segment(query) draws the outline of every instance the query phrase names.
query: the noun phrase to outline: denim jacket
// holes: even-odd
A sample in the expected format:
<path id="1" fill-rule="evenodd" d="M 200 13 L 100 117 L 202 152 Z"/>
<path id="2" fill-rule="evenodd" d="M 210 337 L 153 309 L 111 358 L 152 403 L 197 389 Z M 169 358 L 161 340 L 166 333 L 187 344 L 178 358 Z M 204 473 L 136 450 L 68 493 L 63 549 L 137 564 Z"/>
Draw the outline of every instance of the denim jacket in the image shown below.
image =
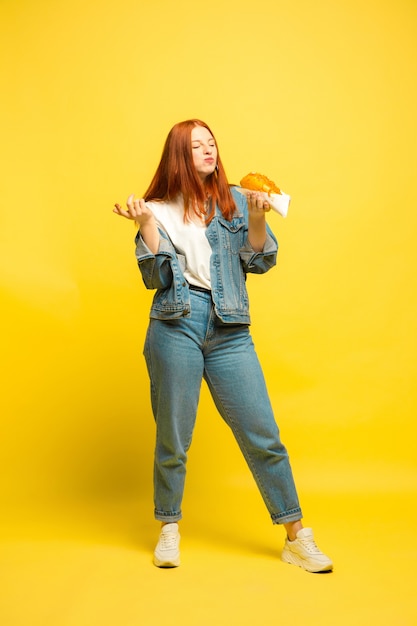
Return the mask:
<path id="1" fill-rule="evenodd" d="M 212 249 L 210 264 L 210 272 L 212 291 L 212 298 L 217 316 L 223 323 L 238 324 L 250 324 L 248 293 L 246 287 L 246 273 L 262 274 L 267 271 L 276 264 L 278 245 L 275 237 L 267 224 L 267 238 L 262 252 L 255 252 L 248 241 L 248 211 L 246 198 L 232 187 L 231 189 L 237 209 L 231 221 L 225 220 L 217 206 L 212 220 L 206 230 L 206 236 Z M 151 308 L 150 317 L 165 320 L 189 316 L 191 311 L 189 285 L 185 279 L 183 272 L 186 262 L 185 256 L 177 252 L 166 232 L 159 228 L 160 240 L 157 254 L 152 253 L 143 240 L 139 231 L 136 236 L 136 256 L 145 286 L 149 289 L 156 289 Z"/>

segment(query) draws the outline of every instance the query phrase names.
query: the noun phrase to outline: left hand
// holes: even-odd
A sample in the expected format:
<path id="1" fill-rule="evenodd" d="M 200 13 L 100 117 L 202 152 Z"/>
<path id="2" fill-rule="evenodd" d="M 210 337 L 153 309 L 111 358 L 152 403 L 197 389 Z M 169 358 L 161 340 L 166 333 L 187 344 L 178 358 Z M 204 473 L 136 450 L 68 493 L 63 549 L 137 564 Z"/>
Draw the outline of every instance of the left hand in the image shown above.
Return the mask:
<path id="1" fill-rule="evenodd" d="M 249 214 L 252 216 L 259 216 L 263 215 L 271 209 L 270 205 L 265 198 L 264 194 L 260 192 L 252 191 L 248 191 L 246 195 L 247 198 Z"/>

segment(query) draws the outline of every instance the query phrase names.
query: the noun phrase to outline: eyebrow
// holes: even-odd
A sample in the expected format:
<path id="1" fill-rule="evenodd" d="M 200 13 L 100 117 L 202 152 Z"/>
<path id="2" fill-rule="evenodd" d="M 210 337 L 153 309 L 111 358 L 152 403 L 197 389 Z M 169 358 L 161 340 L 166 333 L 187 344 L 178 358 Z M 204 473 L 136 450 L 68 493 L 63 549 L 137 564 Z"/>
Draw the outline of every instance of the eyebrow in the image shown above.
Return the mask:
<path id="1" fill-rule="evenodd" d="M 196 139 L 191 141 L 193 142 L 191 143 L 201 143 L 204 141 L 200 139 Z M 215 143 L 215 139 L 212 137 L 208 139 L 208 142 L 212 142 L 211 141 Z"/>

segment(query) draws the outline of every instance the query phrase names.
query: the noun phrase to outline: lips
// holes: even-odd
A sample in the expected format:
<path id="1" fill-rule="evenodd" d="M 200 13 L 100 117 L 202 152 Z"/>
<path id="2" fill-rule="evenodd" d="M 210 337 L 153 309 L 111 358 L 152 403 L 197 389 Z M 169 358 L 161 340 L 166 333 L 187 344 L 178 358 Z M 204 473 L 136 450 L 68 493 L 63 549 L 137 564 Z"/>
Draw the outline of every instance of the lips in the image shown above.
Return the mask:
<path id="1" fill-rule="evenodd" d="M 208 164 L 212 164 L 214 163 L 214 159 L 212 158 L 208 158 L 203 161 L 206 161 L 204 162 Z"/>

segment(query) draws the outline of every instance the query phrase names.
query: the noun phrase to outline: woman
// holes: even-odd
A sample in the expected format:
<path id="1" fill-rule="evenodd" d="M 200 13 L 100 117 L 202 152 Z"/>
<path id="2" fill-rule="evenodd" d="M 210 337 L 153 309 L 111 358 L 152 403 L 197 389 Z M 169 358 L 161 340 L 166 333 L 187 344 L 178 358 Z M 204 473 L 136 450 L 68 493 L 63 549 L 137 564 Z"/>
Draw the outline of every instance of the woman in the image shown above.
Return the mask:
<path id="1" fill-rule="evenodd" d="M 144 353 L 150 378 L 152 406 L 157 428 L 154 468 L 154 490 L 155 518 L 163 523 L 154 555 L 154 564 L 159 567 L 177 567 L 180 563 L 178 523 L 180 519 L 188 450 L 191 442 L 202 379 L 206 381 L 219 412 L 232 430 L 257 484 L 274 524 L 283 524 L 287 533 L 282 559 L 312 572 L 330 571 L 333 567 L 330 559 L 316 547 L 311 529 L 302 527 L 302 516 L 287 452 L 280 439 L 262 373 L 249 332 L 250 319 L 245 281 L 247 273 L 264 273 L 275 265 L 278 245 L 264 218 L 270 207 L 261 194 L 249 192 L 246 197 L 228 184 L 214 136 L 205 122 L 195 119 L 177 123 L 169 132 L 158 168 L 143 199 L 128 198 L 126 210 L 116 203 L 114 213 L 136 222 L 139 228 L 136 238 L 136 257 L 146 288 L 157 289 L 152 303 Z"/>

